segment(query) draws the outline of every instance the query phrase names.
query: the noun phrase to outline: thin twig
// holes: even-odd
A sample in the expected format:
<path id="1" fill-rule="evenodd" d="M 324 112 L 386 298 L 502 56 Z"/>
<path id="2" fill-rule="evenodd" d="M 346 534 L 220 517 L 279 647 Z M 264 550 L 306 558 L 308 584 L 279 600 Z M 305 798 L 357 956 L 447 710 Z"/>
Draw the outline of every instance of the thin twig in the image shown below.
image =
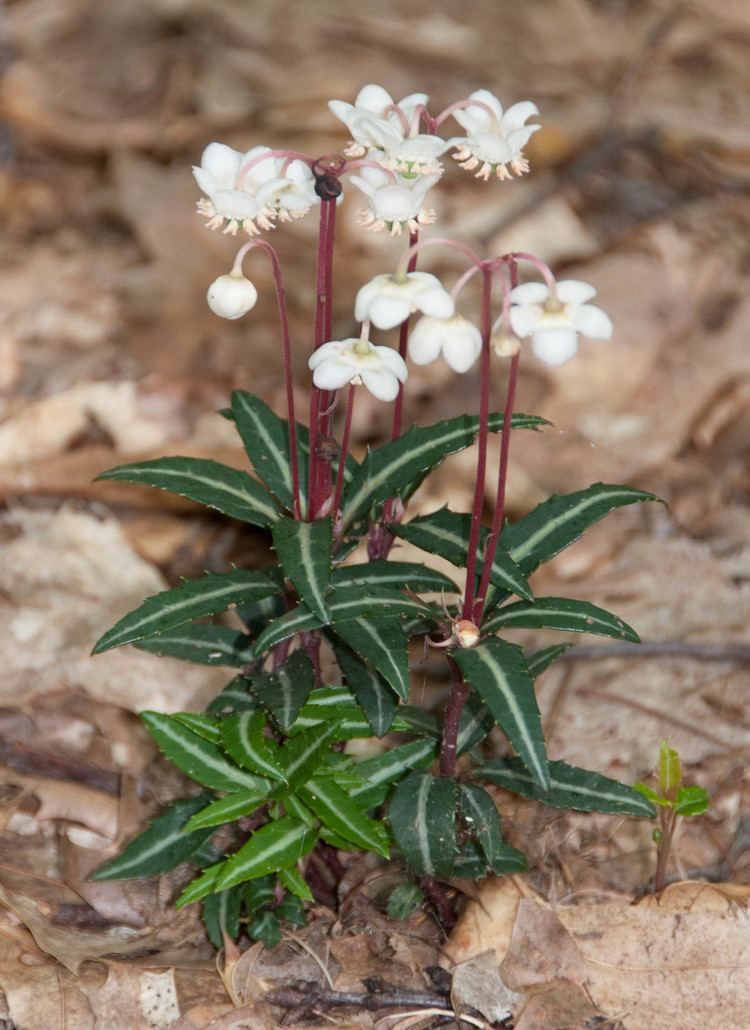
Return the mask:
<path id="1" fill-rule="evenodd" d="M 561 661 L 614 658 L 667 657 L 686 657 L 701 661 L 729 661 L 743 663 L 750 662 L 750 645 L 737 642 L 723 643 L 693 643 L 681 641 L 648 641 L 640 643 L 618 642 L 610 644 L 574 646 L 559 657 Z"/>

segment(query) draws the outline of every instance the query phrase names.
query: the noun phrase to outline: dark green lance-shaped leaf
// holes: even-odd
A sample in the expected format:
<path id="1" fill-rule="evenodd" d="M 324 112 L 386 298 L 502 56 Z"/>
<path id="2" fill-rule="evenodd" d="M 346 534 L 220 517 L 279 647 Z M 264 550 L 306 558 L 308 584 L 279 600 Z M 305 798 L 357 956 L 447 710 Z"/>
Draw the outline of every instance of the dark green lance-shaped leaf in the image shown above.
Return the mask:
<path id="1" fill-rule="evenodd" d="M 220 743 L 221 737 L 221 728 L 219 720 L 213 718 L 207 715 L 198 713 L 181 713 L 176 713 L 172 716 L 175 720 L 188 729 L 209 741 L 216 744 Z"/>
<path id="2" fill-rule="evenodd" d="M 446 507 L 430 514 L 418 517 L 405 524 L 392 524 L 388 526 L 391 532 L 430 553 L 439 555 L 459 567 L 466 567 L 471 515 L 452 512 Z M 498 546 L 494 558 L 490 576 L 490 582 L 505 592 L 517 594 L 528 600 L 533 596 L 525 575 L 503 547 Z M 477 568 L 481 570 L 485 543 L 489 531 L 483 526 L 477 551 Z"/>
<path id="3" fill-rule="evenodd" d="M 289 867 L 311 850 L 317 840 L 317 831 L 301 821 L 290 816 L 286 816 L 281 819 L 267 824 L 255 832 L 241 849 L 229 858 L 216 883 L 216 889 L 223 890 L 251 879 Z"/>
<path id="4" fill-rule="evenodd" d="M 242 633 L 221 625 L 199 624 L 180 627 L 135 643 L 134 646 L 140 650 L 205 665 L 243 667 L 254 658 L 250 639 Z"/>
<path id="5" fill-rule="evenodd" d="M 141 606 L 123 618 L 97 641 L 92 653 L 98 653 L 175 628 L 193 619 L 220 613 L 240 603 L 265 598 L 279 589 L 273 579 L 262 572 L 235 569 L 227 574 L 210 574 L 197 579 L 184 581 L 179 587 L 148 597 Z"/>
<path id="6" fill-rule="evenodd" d="M 273 544 L 286 576 L 290 579 L 303 603 L 324 623 L 329 619 L 326 596 L 329 590 L 331 577 L 332 523 L 330 517 L 309 523 L 289 518 L 280 518 L 273 526 Z"/>
<path id="7" fill-rule="evenodd" d="M 333 587 L 353 586 L 402 589 L 407 587 L 413 592 L 441 592 L 454 593 L 459 592 L 456 584 L 443 574 L 417 563 L 393 561 L 383 559 L 335 568 L 332 575 Z"/>
<path id="8" fill-rule="evenodd" d="M 534 692 L 533 680 L 529 672 L 520 648 L 503 640 L 489 639 L 475 648 L 456 651 L 453 656 L 465 679 L 479 694 L 539 785 L 545 790 L 549 783 L 546 752 L 540 715 Z"/>
<path id="9" fill-rule="evenodd" d="M 522 601 L 497 609 L 482 625 L 482 632 L 493 632 L 510 628 L 547 628 L 573 632 L 585 632 L 639 643 L 638 634 L 620 618 L 588 602 L 559 597 L 536 597 L 533 603 Z"/>
<path id="10" fill-rule="evenodd" d="M 250 790 L 242 790 L 213 802 L 194 815 L 186 826 L 185 831 L 218 826 L 231 822 L 241 817 L 251 815 L 263 802 L 266 796 L 265 792 Z"/>
<path id="11" fill-rule="evenodd" d="M 90 877 L 95 881 L 118 880 L 146 877 L 166 873 L 189 858 L 204 842 L 213 831 L 199 830 L 186 834 L 183 831 L 191 816 L 205 806 L 209 796 L 203 794 L 182 799 L 171 804 L 166 811 L 151 822 L 147 829 L 130 842 L 119 855 L 100 866 Z"/>
<path id="12" fill-rule="evenodd" d="M 252 690 L 282 731 L 288 732 L 312 690 L 314 685 L 314 671 L 310 660 L 304 651 L 299 650 L 294 652 L 282 665 L 272 672 L 256 677 L 252 683 Z"/>
<path id="13" fill-rule="evenodd" d="M 358 764 L 355 768 L 357 773 L 363 781 L 362 785 L 351 789 L 350 794 L 363 810 L 369 810 L 384 802 L 391 785 L 409 773 L 432 763 L 437 754 L 437 741 L 428 738 L 416 740 L 393 748 L 381 755 Z"/>
<path id="14" fill-rule="evenodd" d="M 461 816 L 471 837 L 476 840 L 490 867 L 494 869 L 494 863 L 501 860 L 503 849 L 501 820 L 494 802 L 489 794 L 482 788 L 475 784 L 461 784 L 459 788 L 459 801 Z"/>
<path id="15" fill-rule="evenodd" d="M 328 598 L 328 616 L 326 620 L 322 620 L 302 604 L 270 623 L 259 636 L 255 644 L 255 652 L 259 656 L 278 643 L 298 633 L 311 631 L 330 622 L 335 625 L 349 621 L 361 619 L 384 618 L 394 619 L 417 615 L 429 618 L 429 626 L 434 620 L 433 612 L 426 604 L 395 589 L 379 588 L 369 588 L 365 591 L 360 585 L 337 588 Z"/>
<path id="16" fill-rule="evenodd" d="M 278 568 L 279 578 L 279 585 L 278 592 L 259 601 L 248 604 L 241 604 L 237 606 L 236 613 L 251 635 L 256 636 L 262 631 L 270 620 L 279 616 L 286 610 L 281 588 L 283 576 Z"/>
<path id="17" fill-rule="evenodd" d="M 571 644 L 560 644 L 551 646 L 537 651 L 525 656 L 526 663 L 530 673 L 534 679 L 541 675 L 557 658 L 561 656 L 570 648 Z"/>
<path id="18" fill-rule="evenodd" d="M 300 899 L 292 894 L 288 894 L 274 910 L 274 912 L 279 918 L 288 923 L 295 926 L 305 926 L 307 923 L 307 919 L 303 904 Z"/>
<path id="19" fill-rule="evenodd" d="M 263 527 L 270 526 L 279 515 L 277 506 L 262 486 L 247 473 L 208 459 L 184 457 L 167 457 L 120 466 L 103 473 L 96 478 L 121 481 L 151 486 L 175 493 L 212 508 L 239 520 Z"/>
<path id="20" fill-rule="evenodd" d="M 288 740 L 280 750 L 279 759 L 290 790 L 307 781 L 317 770 L 330 746 L 336 737 L 337 728 L 335 724 L 322 724 L 304 731 Z"/>
<path id="21" fill-rule="evenodd" d="M 358 618 L 335 624 L 335 633 L 343 642 L 381 676 L 400 698 L 404 699 L 408 698 L 410 688 L 407 649 L 407 639 L 397 620 L 380 618 Z"/>
<path id="22" fill-rule="evenodd" d="M 220 874 L 227 861 L 221 860 L 202 872 L 197 878 L 190 882 L 177 899 L 174 906 L 178 909 L 202 899 L 213 892 Z"/>
<path id="23" fill-rule="evenodd" d="M 170 761 L 193 780 L 213 789 L 231 792 L 250 790 L 263 794 L 271 787 L 268 781 L 241 770 L 226 759 L 218 747 L 189 730 L 172 717 L 161 713 L 145 711 L 140 717 L 163 753 Z"/>
<path id="24" fill-rule="evenodd" d="M 397 719 L 403 726 L 398 726 L 393 728 L 408 732 L 438 738 L 441 733 L 441 728 L 436 716 L 417 706 L 407 705 L 399 705 L 397 713 Z"/>
<path id="25" fill-rule="evenodd" d="M 424 894 L 416 884 L 411 882 L 400 882 L 391 893 L 387 905 L 387 914 L 394 919 L 404 920 L 424 902 Z"/>
<path id="26" fill-rule="evenodd" d="M 210 703 L 207 708 L 207 712 L 212 715 L 220 715 L 235 711 L 247 710 L 252 711 L 259 709 L 260 703 L 250 692 L 251 680 L 240 674 L 232 679 Z"/>
<path id="27" fill-rule="evenodd" d="M 314 897 L 307 883 L 294 865 L 286 869 L 279 870 L 278 877 L 280 884 L 291 894 L 304 901 L 314 901 Z"/>
<path id="28" fill-rule="evenodd" d="M 643 501 L 659 501 L 655 495 L 623 486 L 599 483 L 581 491 L 565 495 L 553 495 L 523 518 L 505 528 L 500 541 L 512 558 L 527 575 L 578 539 L 586 529 L 616 508 Z"/>
<path id="29" fill-rule="evenodd" d="M 309 780 L 307 784 L 300 786 L 299 793 L 305 803 L 326 826 L 362 850 L 373 851 L 388 859 L 389 855 L 387 834 L 383 825 L 365 816 L 353 799 L 330 777 L 317 776 Z"/>
<path id="30" fill-rule="evenodd" d="M 526 859 L 522 852 L 506 843 L 501 844 L 499 852 L 495 858 L 494 865 L 490 865 L 485 855 L 476 840 L 468 839 L 462 843 L 454 868 L 453 875 L 457 877 L 472 879 L 483 879 L 490 871 L 500 876 L 523 872 L 527 869 Z"/>
<path id="31" fill-rule="evenodd" d="M 224 934 L 232 940 L 236 940 L 239 934 L 239 920 L 242 896 L 240 890 L 232 889 L 210 895 L 203 900 L 202 917 L 207 933 L 214 947 L 221 948 L 224 944 Z"/>
<path id="32" fill-rule="evenodd" d="M 407 489 L 412 492 L 425 476 L 447 456 L 472 444 L 477 436 L 479 425 L 479 418 L 465 415 L 426 427 L 412 427 L 398 439 L 390 442 L 370 452 L 355 473 L 344 494 L 342 516 L 345 525 L 366 514 L 376 503 Z M 537 428 L 545 424 L 545 420 L 525 415 L 513 415 L 513 428 Z M 497 432 L 502 428 L 503 418 L 501 414 L 491 414 L 489 423 L 491 432 Z"/>
<path id="33" fill-rule="evenodd" d="M 375 736 L 382 737 L 389 731 L 395 715 L 397 702 L 393 692 L 388 684 L 373 667 L 367 665 L 350 649 L 339 644 L 334 646 L 337 661 L 346 682 L 365 714 Z"/>
<path id="34" fill-rule="evenodd" d="M 237 390 L 232 393 L 231 414 L 255 471 L 269 489 L 287 509 L 291 510 L 293 505 L 293 485 L 292 481 L 288 422 L 278 416 L 259 398 L 244 391 Z M 302 499 L 306 493 L 307 464 L 300 453 L 298 458 Z"/>
<path id="35" fill-rule="evenodd" d="M 456 818 L 457 784 L 452 778 L 437 778 L 426 772 L 413 772 L 397 785 L 389 807 L 389 819 L 396 842 L 409 868 L 419 875 L 443 877 L 451 875 L 458 849 L 456 839 Z"/>
<path id="36" fill-rule="evenodd" d="M 250 921 L 247 928 L 249 936 L 254 940 L 262 942 L 265 947 L 270 950 L 278 946 L 281 941 L 281 927 L 279 918 L 274 911 L 264 910 L 257 913 Z"/>
<path id="37" fill-rule="evenodd" d="M 278 756 L 278 748 L 264 736 L 266 721 L 264 714 L 259 712 L 245 712 L 223 719 L 221 730 L 224 749 L 235 762 L 241 767 L 276 780 L 286 780 Z"/>
<path id="38" fill-rule="evenodd" d="M 598 773 L 569 765 L 561 761 L 549 762 L 550 785 L 548 790 L 541 789 L 517 758 L 490 761 L 473 774 L 479 778 L 495 784 L 515 793 L 537 800 L 551 807 L 591 812 L 620 813 L 649 818 L 653 818 L 657 814 L 653 804 L 636 790 Z"/>
<path id="39" fill-rule="evenodd" d="M 272 874 L 252 880 L 243 886 L 242 893 L 247 911 L 251 913 L 276 900 L 275 885 L 275 878 Z"/>
<path id="40" fill-rule="evenodd" d="M 477 694 L 469 694 L 461 715 L 457 740 L 457 751 L 459 755 L 470 750 L 487 737 L 496 722 L 487 706 Z"/>

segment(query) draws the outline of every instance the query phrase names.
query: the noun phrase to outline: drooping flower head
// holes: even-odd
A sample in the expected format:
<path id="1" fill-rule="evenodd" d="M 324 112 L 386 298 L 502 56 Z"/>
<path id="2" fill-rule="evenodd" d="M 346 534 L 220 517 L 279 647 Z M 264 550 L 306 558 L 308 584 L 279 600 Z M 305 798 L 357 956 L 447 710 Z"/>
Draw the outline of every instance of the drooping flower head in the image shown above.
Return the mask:
<path id="1" fill-rule="evenodd" d="M 453 139 L 452 143 L 458 148 L 454 156 L 461 166 L 470 170 L 478 169 L 476 176 L 487 180 L 493 172 L 500 179 L 512 178 L 512 172 L 519 175 L 529 170 L 528 163 L 523 156 L 522 150 L 534 132 L 541 128 L 539 124 L 525 125 L 528 118 L 539 113 L 537 106 L 528 100 L 514 104 L 504 113 L 499 99 L 487 90 L 479 90 L 472 93 L 469 99 L 478 102 L 452 112 L 453 116 L 466 131 L 466 136 Z"/>
<path id="2" fill-rule="evenodd" d="M 243 154 L 223 144 L 214 142 L 208 145 L 203 153 L 200 166 L 193 166 L 193 173 L 201 189 L 208 196 L 198 202 L 198 211 L 207 218 L 209 229 L 224 227 L 224 232 L 234 235 L 242 229 L 249 235 L 257 235 L 261 230 L 273 228 L 273 218 L 285 219 L 303 217 L 318 200 L 314 191 L 314 180 L 310 169 L 300 160 L 288 161 L 282 157 L 274 156 L 262 157 L 272 153 L 268 147 L 256 147 Z"/>
<path id="3" fill-rule="evenodd" d="M 605 312 L 587 302 L 597 294 L 595 288 L 583 282 L 575 280 L 562 280 L 557 283 L 554 294 L 547 284 L 536 282 L 522 284 L 511 291 L 510 321 L 514 332 L 521 337 L 531 336 L 534 353 L 544 362 L 555 366 L 565 364 L 578 350 L 578 332 L 594 339 L 610 339 L 614 328 Z"/>
<path id="4" fill-rule="evenodd" d="M 406 232 L 415 232 L 422 226 L 433 223 L 435 213 L 424 205 L 426 193 L 439 179 L 438 175 L 423 176 L 411 179 L 379 168 L 365 167 L 360 174 L 350 176 L 352 184 L 368 197 L 369 205 L 359 213 L 359 223 L 374 231 L 388 231 L 394 237 Z"/>
<path id="5" fill-rule="evenodd" d="M 359 289 L 355 302 L 355 317 L 359 322 L 370 321 L 379 329 L 386 330 L 398 326 L 416 311 L 441 319 L 451 317 L 454 312 L 454 301 L 435 275 L 424 272 L 411 272 L 401 275 L 380 274 Z"/>
<path id="6" fill-rule="evenodd" d="M 373 345 L 368 338 L 366 323 L 361 338 L 348 338 L 344 340 L 327 342 L 313 352 L 308 363 L 313 372 L 313 382 L 318 388 L 326 390 L 337 390 L 349 383 L 356 385 L 363 384 L 375 397 L 386 402 L 394 400 L 398 394 L 400 384 L 405 382 L 408 374 L 406 365 L 398 352 L 389 347 Z"/>
<path id="7" fill-rule="evenodd" d="M 408 355 L 416 365 L 428 365 L 442 355 L 449 366 L 457 373 L 465 373 L 472 367 L 481 353 L 482 343 L 481 334 L 476 326 L 460 314 L 445 319 L 425 316 L 418 321 L 410 335 L 408 345 Z"/>

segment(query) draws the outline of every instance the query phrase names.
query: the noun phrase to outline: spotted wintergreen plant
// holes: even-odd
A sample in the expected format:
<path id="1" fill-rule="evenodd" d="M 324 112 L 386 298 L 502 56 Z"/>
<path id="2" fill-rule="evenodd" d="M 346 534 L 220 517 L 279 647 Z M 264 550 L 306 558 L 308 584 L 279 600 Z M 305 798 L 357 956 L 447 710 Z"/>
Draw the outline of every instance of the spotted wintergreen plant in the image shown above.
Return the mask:
<path id="1" fill-rule="evenodd" d="M 424 93 L 396 102 L 381 87 L 367 86 L 353 104 L 331 103 L 354 139 L 342 156 L 313 159 L 297 151 L 256 147 L 245 154 L 211 143 L 196 173 L 209 226 L 253 237 L 239 249 L 232 270 L 209 287 L 208 302 L 217 315 L 238 319 L 255 305 L 256 290 L 243 274 L 244 261 L 259 252 L 270 260 L 279 312 L 288 417 L 282 419 L 259 398 L 239 389 L 221 414 L 235 425 L 253 472 L 205 459 L 168 457 L 121 466 L 102 477 L 169 490 L 268 532 L 276 563 L 259 570 L 212 571 L 147 599 L 100 638 L 95 653 L 128 643 L 150 652 L 232 670 L 228 684 L 203 713 L 143 713 L 142 719 L 163 754 L 196 785 L 94 875 L 100 880 L 155 875 L 184 863 L 195 868 L 176 905 L 202 901 L 207 929 L 215 945 L 241 931 L 273 945 L 285 922 L 301 921 L 307 903 L 341 873 L 340 851 L 369 851 L 384 858 L 399 855 L 410 876 L 427 889 L 439 878 L 501 875 L 525 868 L 525 856 L 503 839 L 501 818 L 486 782 L 559 808 L 654 817 L 655 799 L 593 771 L 548 758 L 534 681 L 565 649 L 565 643 L 529 653 L 505 637 L 508 630 L 527 628 L 591 633 L 636 642 L 636 632 L 616 616 L 584 600 L 534 595 L 531 576 L 613 509 L 656 498 L 631 487 L 603 484 L 548 499 L 512 525 L 504 516 L 510 441 L 517 431 L 542 430 L 545 419 L 514 412 L 522 336 L 530 336 L 537 357 L 557 365 L 576 351 L 578 333 L 606 337 L 612 329 L 604 313 L 588 304 L 594 288 L 571 280 L 557 283 L 548 266 L 530 254 L 512 253 L 481 257 L 463 244 L 442 238 L 418 240 L 424 196 L 444 171 L 439 158 L 453 145 L 462 166 L 502 179 L 528 170 L 521 150 L 536 127 L 524 124 L 537 110 L 526 101 L 504 112 L 495 96 L 481 90 L 432 117 Z M 354 303 L 360 334 L 336 340 L 332 332 L 333 240 L 342 180 L 352 172 L 373 205 L 362 216 L 367 227 L 409 233 L 409 245 L 393 271 L 377 276 L 360 290 Z M 274 247 L 256 235 L 276 222 L 302 216 L 315 206 L 320 214 L 315 309 L 310 351 L 311 399 L 307 425 L 297 419 L 283 275 Z M 409 359 L 421 366 L 442 356 L 459 375 L 478 365 L 478 412 L 403 431 L 403 398 Z M 477 444 L 476 480 L 470 511 L 438 510 L 406 519 L 410 498 L 445 457 Z M 394 408 L 391 438 L 357 460 L 349 449 L 352 416 L 361 387 Z M 412 694 L 412 669 L 426 645 L 443 655 L 452 687 L 443 708 L 427 712 Z M 433 275 L 415 270 L 426 246 L 451 246 L 467 267 L 450 291 Z M 490 526 L 482 520 L 490 433 L 500 435 L 496 501 Z M 507 756 L 489 759 L 483 743 L 496 725 L 506 734 Z M 414 884 L 395 893 L 390 910 L 404 913 L 422 897 Z M 462 312 L 469 284 L 480 284 L 479 324 Z M 437 131 L 454 115 L 465 134 L 445 141 Z M 440 555 L 456 568 L 456 580 L 430 567 L 430 555 Z M 401 560 L 402 541 L 425 554 L 425 562 Z M 501 411 L 491 410 L 495 382 L 506 379 Z M 522 263 L 544 280 L 518 285 Z M 350 741 L 372 738 L 367 759 Z M 398 349 L 383 341 L 383 334 L 398 330 Z"/>

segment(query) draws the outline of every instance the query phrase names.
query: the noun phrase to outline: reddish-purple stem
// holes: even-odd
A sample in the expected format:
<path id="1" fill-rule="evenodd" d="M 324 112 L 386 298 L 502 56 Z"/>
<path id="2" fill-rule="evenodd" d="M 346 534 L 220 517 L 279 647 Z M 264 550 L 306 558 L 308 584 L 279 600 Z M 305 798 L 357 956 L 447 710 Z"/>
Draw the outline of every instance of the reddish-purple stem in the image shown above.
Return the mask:
<path id="1" fill-rule="evenodd" d="M 318 349 L 326 341 L 330 317 L 327 311 L 330 301 L 329 286 L 332 246 L 329 237 L 332 224 L 330 211 L 335 208 L 335 201 L 321 200 L 316 281 L 316 306 L 314 330 L 314 349 Z M 320 492 L 320 468 L 321 462 L 318 455 L 318 439 L 323 428 L 320 417 L 321 408 L 325 409 L 330 399 L 326 391 L 321 390 L 313 384 L 311 395 L 310 414 L 310 442 L 308 484 L 308 520 L 314 520 L 321 501 Z"/>
<path id="2" fill-rule="evenodd" d="M 451 693 L 443 717 L 443 734 L 440 751 L 440 772 L 442 776 L 454 778 L 456 773 L 457 755 L 457 741 L 462 711 L 468 693 L 469 687 L 464 681 L 460 671 L 454 662 L 449 659 L 452 678 L 452 684 Z"/>
<path id="3" fill-rule="evenodd" d="M 490 369 L 491 303 L 492 270 L 491 263 L 482 265 L 482 294 L 480 327 L 482 338 L 482 349 L 480 373 L 480 400 L 477 469 L 467 559 L 466 589 L 462 614 L 463 619 L 471 620 L 473 615 L 477 549 L 480 538 L 485 483 L 489 415 Z"/>
<path id="4" fill-rule="evenodd" d="M 356 385 L 350 384 L 348 390 L 345 418 L 339 456 L 334 498 L 331 510 L 335 524 L 343 491 L 346 460 L 348 453 L 355 396 L 356 392 Z"/>

